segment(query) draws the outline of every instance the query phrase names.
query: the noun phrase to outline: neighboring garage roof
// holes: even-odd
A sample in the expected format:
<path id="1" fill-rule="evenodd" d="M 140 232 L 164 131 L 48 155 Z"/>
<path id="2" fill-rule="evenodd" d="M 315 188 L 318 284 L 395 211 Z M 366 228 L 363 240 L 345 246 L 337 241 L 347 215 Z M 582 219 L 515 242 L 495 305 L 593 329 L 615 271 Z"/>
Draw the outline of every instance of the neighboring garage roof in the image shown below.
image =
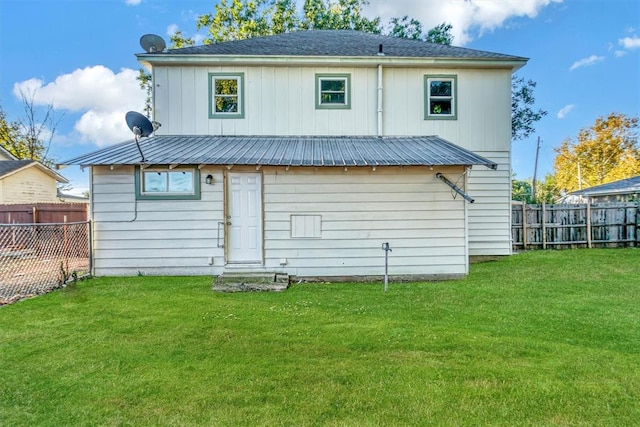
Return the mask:
<path id="1" fill-rule="evenodd" d="M 261 37 L 252 38 L 176 49 L 170 49 L 163 53 L 155 53 L 155 55 L 221 55 L 244 56 L 299 56 L 364 57 L 378 55 L 381 44 L 385 56 L 411 58 L 454 58 L 477 59 L 526 60 L 526 58 L 453 46 L 350 30 L 308 30 Z M 138 56 L 144 57 L 145 53 Z"/>
<path id="2" fill-rule="evenodd" d="M 140 140 L 140 147 L 144 155 L 144 163 L 134 140 L 129 141 L 65 161 L 60 165 L 137 165 L 141 164 L 170 165 L 185 164 L 275 166 L 338 166 L 342 167 L 363 166 L 423 166 L 483 165 L 493 169 L 497 167 L 494 162 L 436 136 L 412 137 L 343 136 L 337 137 L 300 136 L 154 136 Z"/>
<path id="3" fill-rule="evenodd" d="M 640 192 L 640 175 L 630 178 L 616 181 L 592 187 L 585 189 L 572 192 L 569 194 L 576 195 L 587 196 L 610 195 Z"/>
<path id="4" fill-rule="evenodd" d="M 22 170 L 32 167 L 35 167 L 54 178 L 59 182 L 64 183 L 68 183 L 68 180 L 62 176 L 48 168 L 39 162 L 31 160 L 4 160 L 0 162 L 0 179 L 13 174 L 17 173 Z"/>

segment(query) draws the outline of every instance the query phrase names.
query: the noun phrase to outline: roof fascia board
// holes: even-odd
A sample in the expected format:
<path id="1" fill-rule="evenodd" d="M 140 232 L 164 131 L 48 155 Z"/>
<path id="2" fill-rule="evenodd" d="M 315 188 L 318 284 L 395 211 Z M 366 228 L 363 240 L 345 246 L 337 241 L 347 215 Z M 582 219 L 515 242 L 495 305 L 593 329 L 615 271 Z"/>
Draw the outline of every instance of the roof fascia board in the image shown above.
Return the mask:
<path id="1" fill-rule="evenodd" d="M 29 168 L 34 167 L 38 168 L 40 170 L 56 180 L 61 183 L 70 183 L 66 178 L 36 161 L 32 161 L 34 162 L 27 164 L 4 175 L 0 177 L 1 178 L 5 178 L 18 173 Z"/>
<path id="2" fill-rule="evenodd" d="M 376 66 L 381 65 L 395 67 L 410 67 L 467 68 L 497 68 L 517 70 L 527 64 L 528 58 L 516 59 L 450 58 L 398 57 L 385 56 L 365 57 L 329 57 L 307 56 L 265 56 L 205 55 L 200 54 L 196 55 L 138 54 L 137 57 L 140 63 L 147 67 L 155 65 L 238 65 L 299 66 L 320 65 L 353 66 Z"/>
<path id="3" fill-rule="evenodd" d="M 0 153 L 2 153 L 6 156 L 9 157 L 10 160 L 17 160 L 19 159 L 7 150 L 1 146 L 0 147 Z"/>

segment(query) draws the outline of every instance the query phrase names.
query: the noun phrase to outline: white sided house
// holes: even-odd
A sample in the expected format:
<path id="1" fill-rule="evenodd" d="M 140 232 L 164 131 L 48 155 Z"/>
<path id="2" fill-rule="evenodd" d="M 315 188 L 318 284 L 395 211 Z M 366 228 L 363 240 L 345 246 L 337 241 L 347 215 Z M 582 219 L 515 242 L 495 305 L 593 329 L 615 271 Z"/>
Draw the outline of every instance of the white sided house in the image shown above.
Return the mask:
<path id="1" fill-rule="evenodd" d="M 170 274 L 220 275 L 231 272 L 254 273 L 282 273 L 301 278 L 327 278 L 332 279 L 378 277 L 384 274 L 384 242 L 390 243 L 389 275 L 400 278 L 449 278 L 467 275 L 470 255 L 510 255 L 510 196 L 511 74 L 526 63 L 526 58 L 365 33 L 328 31 L 307 31 L 179 49 L 138 54 L 138 60 L 152 71 L 154 120 L 163 125 L 150 137 L 126 142 L 64 162 L 91 167 L 91 214 L 94 225 L 94 275 Z M 470 204 L 462 195 L 472 197 L 476 203 Z"/>

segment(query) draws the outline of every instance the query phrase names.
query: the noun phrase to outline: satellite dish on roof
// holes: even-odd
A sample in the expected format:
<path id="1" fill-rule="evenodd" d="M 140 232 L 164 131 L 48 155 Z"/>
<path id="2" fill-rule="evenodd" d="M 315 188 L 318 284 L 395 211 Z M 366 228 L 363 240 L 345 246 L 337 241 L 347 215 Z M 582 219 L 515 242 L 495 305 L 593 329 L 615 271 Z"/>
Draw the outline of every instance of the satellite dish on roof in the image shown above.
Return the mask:
<path id="1" fill-rule="evenodd" d="M 161 52 L 166 48 L 166 44 L 163 38 L 157 35 L 153 34 L 145 34 L 140 39 L 140 44 L 143 49 L 148 53 L 152 53 Z"/>
<path id="2" fill-rule="evenodd" d="M 136 144 L 142 158 L 142 162 L 146 162 L 139 143 L 140 138 L 150 136 L 160 125 L 159 123 L 150 121 L 147 117 L 140 113 L 135 111 L 130 111 L 126 113 L 125 119 L 128 127 L 133 132 Z"/>

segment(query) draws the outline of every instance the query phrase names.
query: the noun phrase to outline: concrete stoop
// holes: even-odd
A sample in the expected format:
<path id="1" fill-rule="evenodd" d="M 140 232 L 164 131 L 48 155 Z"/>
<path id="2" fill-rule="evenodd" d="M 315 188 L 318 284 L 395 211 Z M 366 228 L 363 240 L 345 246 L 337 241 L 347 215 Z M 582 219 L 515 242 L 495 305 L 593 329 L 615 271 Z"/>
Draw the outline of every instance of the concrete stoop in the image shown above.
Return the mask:
<path id="1" fill-rule="evenodd" d="M 216 277 L 212 287 L 214 291 L 221 292 L 250 292 L 273 291 L 285 291 L 289 286 L 289 275 L 281 273 L 237 273 L 225 273 Z"/>

